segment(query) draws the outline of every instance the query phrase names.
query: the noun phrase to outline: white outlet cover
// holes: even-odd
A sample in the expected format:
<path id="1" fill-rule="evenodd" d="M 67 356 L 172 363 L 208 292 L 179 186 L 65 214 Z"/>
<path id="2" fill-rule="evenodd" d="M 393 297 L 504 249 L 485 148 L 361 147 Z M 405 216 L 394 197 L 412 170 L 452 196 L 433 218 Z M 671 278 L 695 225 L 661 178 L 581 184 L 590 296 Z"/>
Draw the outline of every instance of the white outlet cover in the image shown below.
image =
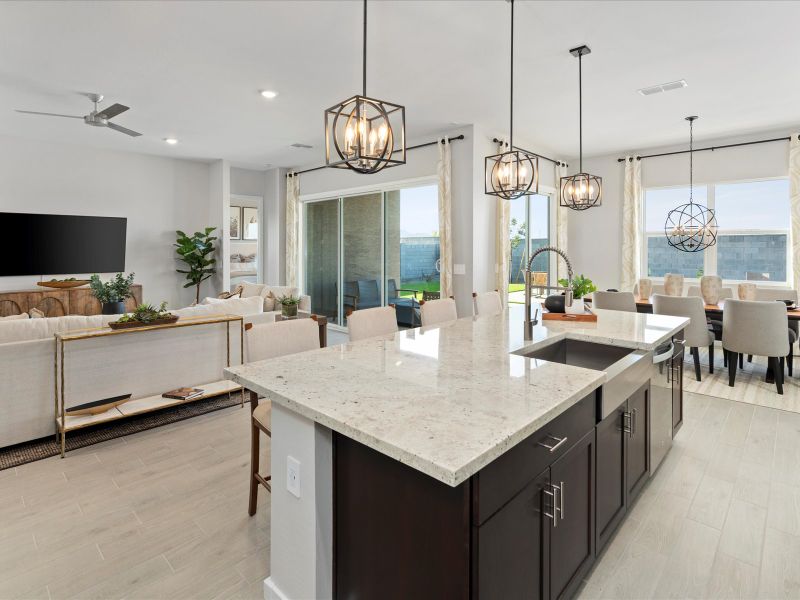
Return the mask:
<path id="1" fill-rule="evenodd" d="M 301 498 L 300 487 L 300 462 L 292 456 L 287 456 L 287 479 L 286 483 L 287 489 L 291 494 L 298 498 Z"/>

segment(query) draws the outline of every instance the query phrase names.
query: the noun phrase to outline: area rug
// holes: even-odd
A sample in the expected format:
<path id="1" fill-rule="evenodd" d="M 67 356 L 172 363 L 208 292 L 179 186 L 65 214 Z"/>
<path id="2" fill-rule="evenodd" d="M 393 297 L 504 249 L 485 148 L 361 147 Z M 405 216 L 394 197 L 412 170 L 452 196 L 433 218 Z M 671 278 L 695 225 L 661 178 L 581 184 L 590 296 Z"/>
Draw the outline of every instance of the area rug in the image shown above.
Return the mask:
<path id="1" fill-rule="evenodd" d="M 69 451 L 169 424 L 237 405 L 241 404 L 241 397 L 238 392 L 230 395 L 226 394 L 168 408 L 155 412 L 148 413 L 71 432 L 67 435 L 65 447 Z M 60 454 L 60 443 L 55 441 L 55 435 L 0 449 L 0 471 Z"/>
<path id="2" fill-rule="evenodd" d="M 800 357 L 794 356 L 794 376 L 789 378 L 788 369 L 785 373 L 783 395 L 778 394 L 774 383 L 766 383 L 765 378 L 767 367 L 766 357 L 753 357 L 753 362 L 749 364 L 745 358 L 743 370 L 738 368 L 734 387 L 728 386 L 728 370 L 723 364 L 721 348 L 718 344 L 715 348 L 715 371 L 713 375 L 708 373 L 708 350 L 700 350 L 701 366 L 701 382 L 696 381 L 693 360 L 690 354 L 686 353 L 684 376 L 684 390 L 689 392 L 711 396 L 782 410 L 800 413 Z"/>

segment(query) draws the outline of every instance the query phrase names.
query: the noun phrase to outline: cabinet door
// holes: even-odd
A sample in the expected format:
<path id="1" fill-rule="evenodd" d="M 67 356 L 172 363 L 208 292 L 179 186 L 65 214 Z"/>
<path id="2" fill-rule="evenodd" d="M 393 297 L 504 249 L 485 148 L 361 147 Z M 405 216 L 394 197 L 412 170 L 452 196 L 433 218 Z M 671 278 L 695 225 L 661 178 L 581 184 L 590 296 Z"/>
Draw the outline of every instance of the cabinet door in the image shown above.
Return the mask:
<path id="1" fill-rule="evenodd" d="M 683 353 L 672 359 L 672 370 L 671 374 L 672 382 L 672 407 L 673 429 L 673 438 L 682 425 L 683 421 Z"/>
<path id="2" fill-rule="evenodd" d="M 551 483 L 555 493 L 558 519 L 551 529 L 550 544 L 550 598 L 570 597 L 576 591 L 592 564 L 595 552 L 595 530 L 594 525 L 595 503 L 595 429 L 591 430 L 569 451 L 551 465 Z"/>
<path id="3" fill-rule="evenodd" d="M 477 544 L 477 597 L 482 600 L 501 598 L 509 600 L 539 598 L 548 598 L 546 585 L 548 536 L 552 511 L 552 501 L 544 492 L 550 490 L 548 469 L 533 480 L 507 504 L 479 527 L 474 527 Z"/>
<path id="4" fill-rule="evenodd" d="M 626 490 L 625 477 L 626 469 L 625 456 L 627 417 L 627 403 L 624 403 L 619 409 L 607 417 L 596 426 L 596 491 L 597 547 L 598 553 L 610 538 L 626 511 Z"/>
<path id="5" fill-rule="evenodd" d="M 630 433 L 627 441 L 628 445 L 627 452 L 627 475 L 628 505 L 632 501 L 647 480 L 649 471 L 649 428 L 650 420 L 649 383 L 641 388 L 628 400 L 630 427 Z"/>

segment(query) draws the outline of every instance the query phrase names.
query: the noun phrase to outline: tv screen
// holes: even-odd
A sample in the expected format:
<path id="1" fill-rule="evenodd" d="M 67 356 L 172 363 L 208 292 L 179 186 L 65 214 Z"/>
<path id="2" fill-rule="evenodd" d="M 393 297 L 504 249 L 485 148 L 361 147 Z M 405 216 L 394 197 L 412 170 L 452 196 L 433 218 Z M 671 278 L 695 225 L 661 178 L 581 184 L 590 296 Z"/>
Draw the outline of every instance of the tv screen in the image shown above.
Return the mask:
<path id="1" fill-rule="evenodd" d="M 0 213 L 0 276 L 85 274 L 120 272 L 125 271 L 126 230 L 127 218 L 17 213 Z"/>

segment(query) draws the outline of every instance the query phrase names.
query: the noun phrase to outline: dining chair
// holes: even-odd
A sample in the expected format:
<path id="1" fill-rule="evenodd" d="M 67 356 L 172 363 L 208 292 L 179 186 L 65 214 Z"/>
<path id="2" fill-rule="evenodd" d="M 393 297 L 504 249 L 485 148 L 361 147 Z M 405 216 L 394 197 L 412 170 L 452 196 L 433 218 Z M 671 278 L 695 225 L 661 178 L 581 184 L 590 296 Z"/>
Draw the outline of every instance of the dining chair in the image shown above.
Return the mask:
<path id="1" fill-rule="evenodd" d="M 797 305 L 798 301 L 798 291 L 790 288 L 756 287 L 755 299 L 759 301 L 790 301 Z M 789 320 L 789 329 L 794 332 L 794 336 L 790 335 L 790 350 L 786 358 L 789 376 L 793 376 L 793 345 L 800 335 L 800 323 L 796 320 Z M 748 356 L 748 362 L 752 362 L 752 356 Z"/>
<path id="2" fill-rule="evenodd" d="M 784 364 L 790 348 L 790 338 L 788 334 L 788 319 L 785 306 L 781 303 L 769 301 L 746 301 L 731 299 L 725 302 L 723 313 L 723 351 L 728 354 L 729 386 L 734 387 L 738 356 L 745 354 L 767 357 L 769 366 L 773 372 L 778 394 L 783 394 Z"/>
<path id="3" fill-rule="evenodd" d="M 452 298 L 446 298 L 421 302 L 421 320 L 422 326 L 437 324 L 455 320 L 458 318 L 456 306 L 454 299 Z"/>
<path id="4" fill-rule="evenodd" d="M 252 362 L 265 360 L 320 348 L 319 326 L 316 320 L 309 318 L 299 318 L 292 320 L 288 320 L 255 325 L 246 332 L 247 361 Z M 248 512 L 251 516 L 256 513 L 259 484 L 271 492 L 271 475 L 263 475 L 259 472 L 260 450 L 260 431 L 271 438 L 271 403 L 268 399 L 260 403 L 257 392 L 250 390 L 249 395 L 251 410 L 251 458 L 249 504 Z"/>
<path id="5" fill-rule="evenodd" d="M 394 306 L 389 306 L 385 307 L 379 307 L 355 311 L 348 316 L 348 329 L 350 341 L 357 341 L 368 338 L 397 332 L 398 328 L 396 310 Z"/>
<path id="6" fill-rule="evenodd" d="M 381 296 L 377 280 L 372 279 L 357 280 L 358 298 L 358 310 L 366 309 L 381 306 Z"/>
<path id="7" fill-rule="evenodd" d="M 732 288 L 727 288 L 723 287 L 720 291 L 720 299 L 723 300 L 735 297 L 734 292 Z M 689 286 L 688 289 L 687 296 L 698 297 L 702 298 L 702 294 L 700 286 Z"/>
<path id="8" fill-rule="evenodd" d="M 631 292 L 594 291 L 592 297 L 592 308 L 613 310 L 631 312 L 637 312 L 636 304 L 634 294 Z"/>
<path id="9" fill-rule="evenodd" d="M 707 347 L 709 355 L 709 373 L 714 374 L 714 336 L 707 323 L 703 300 L 697 297 L 679 296 L 670 296 L 658 294 L 653 296 L 653 310 L 654 314 L 686 317 L 690 318 L 690 323 L 684 330 L 685 345 L 689 347 L 694 361 L 695 373 L 697 381 L 701 381 L 701 373 L 699 353 L 699 347 Z"/>
<path id="10" fill-rule="evenodd" d="M 479 293 L 473 292 L 473 311 L 475 316 L 484 316 L 500 314 L 503 311 L 502 300 L 499 292 L 495 290 L 487 292 Z"/>

